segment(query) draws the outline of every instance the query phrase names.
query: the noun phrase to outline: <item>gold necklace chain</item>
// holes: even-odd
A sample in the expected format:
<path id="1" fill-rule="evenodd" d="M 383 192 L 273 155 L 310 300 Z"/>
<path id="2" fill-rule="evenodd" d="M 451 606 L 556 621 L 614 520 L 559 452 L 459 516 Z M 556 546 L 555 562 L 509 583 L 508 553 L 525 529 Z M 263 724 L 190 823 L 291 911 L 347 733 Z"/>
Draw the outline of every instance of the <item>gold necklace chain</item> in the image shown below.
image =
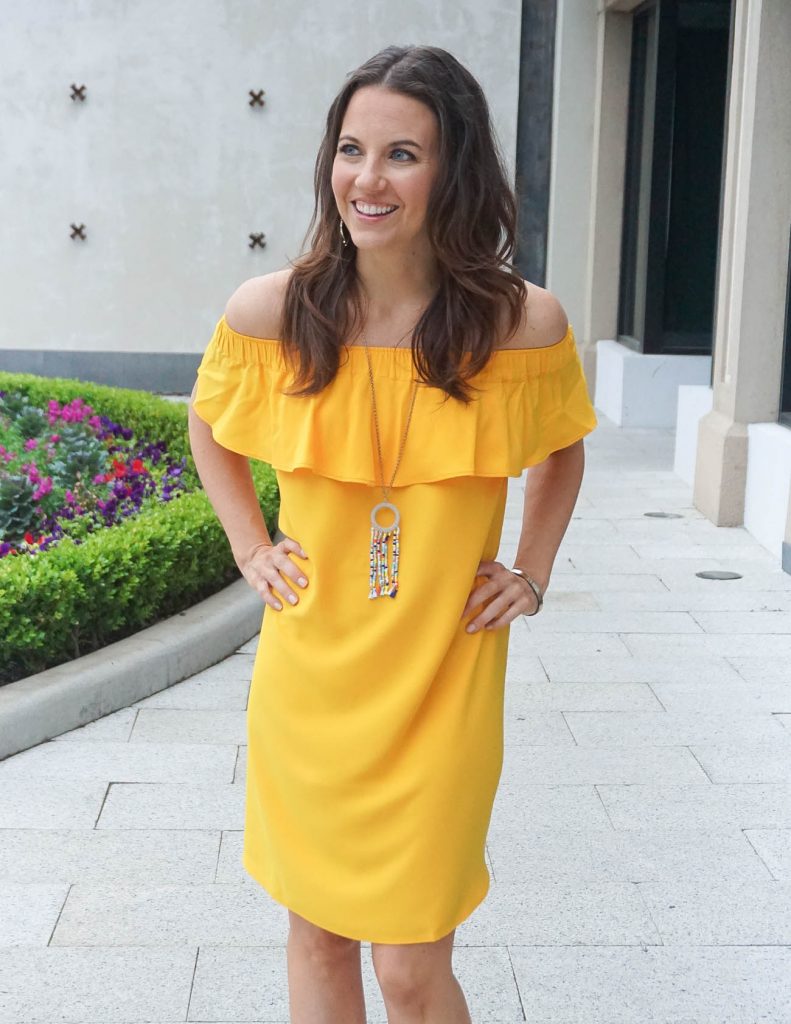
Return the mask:
<path id="1" fill-rule="evenodd" d="M 409 412 L 396 463 L 391 480 L 389 485 L 385 485 L 382 451 L 376 403 L 373 373 L 370 354 L 367 342 L 364 335 L 362 337 L 366 352 L 372 396 L 372 400 L 381 480 L 381 485 L 386 501 L 388 496 L 388 492 L 392 486 L 401 460 L 416 398 L 417 388 L 417 380 L 414 383 Z"/>

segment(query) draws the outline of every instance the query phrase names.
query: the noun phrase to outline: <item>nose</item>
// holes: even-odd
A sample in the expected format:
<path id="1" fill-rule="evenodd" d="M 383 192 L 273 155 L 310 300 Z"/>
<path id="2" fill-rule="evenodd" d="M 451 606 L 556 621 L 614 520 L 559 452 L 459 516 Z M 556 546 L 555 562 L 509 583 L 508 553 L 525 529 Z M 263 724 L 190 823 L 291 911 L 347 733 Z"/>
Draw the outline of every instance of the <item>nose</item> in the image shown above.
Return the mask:
<path id="1" fill-rule="evenodd" d="M 356 178 L 356 184 L 357 188 L 364 192 L 368 193 L 375 192 L 381 189 L 384 184 L 384 179 L 379 165 L 375 157 L 372 156 L 368 159 L 366 159 L 359 169 Z"/>

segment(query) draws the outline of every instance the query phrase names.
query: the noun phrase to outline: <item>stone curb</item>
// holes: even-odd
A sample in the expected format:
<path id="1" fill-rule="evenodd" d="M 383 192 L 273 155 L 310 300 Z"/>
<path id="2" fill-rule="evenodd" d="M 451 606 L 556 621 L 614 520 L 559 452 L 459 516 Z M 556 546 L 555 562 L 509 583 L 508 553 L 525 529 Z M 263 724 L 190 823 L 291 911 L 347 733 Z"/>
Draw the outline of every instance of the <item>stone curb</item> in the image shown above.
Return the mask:
<path id="1" fill-rule="evenodd" d="M 266 604 L 244 579 L 240 579 L 189 609 L 85 656 L 0 687 L 0 760 L 118 710 L 172 685 L 224 659 L 259 632 Z"/>

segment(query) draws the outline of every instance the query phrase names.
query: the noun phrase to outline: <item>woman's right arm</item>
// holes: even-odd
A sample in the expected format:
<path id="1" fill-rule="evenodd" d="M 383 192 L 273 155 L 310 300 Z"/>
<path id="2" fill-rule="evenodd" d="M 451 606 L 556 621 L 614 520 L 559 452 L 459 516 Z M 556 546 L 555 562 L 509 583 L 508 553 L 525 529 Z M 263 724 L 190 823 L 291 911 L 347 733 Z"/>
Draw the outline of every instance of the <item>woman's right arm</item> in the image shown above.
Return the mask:
<path id="1" fill-rule="evenodd" d="M 203 487 L 228 539 L 236 564 L 249 585 L 256 590 L 267 604 L 279 611 L 284 607 L 277 594 L 295 604 L 299 601 L 294 589 L 286 581 L 286 577 L 294 581 L 296 589 L 307 586 L 306 573 L 289 556 L 289 551 L 307 559 L 307 555 L 297 540 L 287 537 L 275 545 L 270 538 L 254 487 L 247 457 L 224 448 L 214 440 L 210 426 L 199 417 L 190 404 L 189 411 L 189 437 L 194 460 Z"/>
<path id="2" fill-rule="evenodd" d="M 288 577 L 301 586 L 307 585 L 303 570 L 289 558 L 289 552 L 308 558 L 297 540 L 288 537 L 275 545 L 268 532 L 255 490 L 247 457 L 225 448 L 214 440 L 211 426 L 199 417 L 192 405 L 197 389 L 196 381 L 190 400 L 188 412 L 189 436 L 194 462 L 203 487 L 228 539 L 236 564 L 247 581 L 269 604 L 279 610 L 283 607 L 271 591 L 279 591 L 284 597 L 297 596 L 283 577 Z M 226 308 L 226 317 L 236 322 L 242 317 L 242 333 L 254 332 L 256 325 L 249 322 L 250 308 L 261 310 L 261 298 L 267 294 L 276 301 L 282 279 L 274 281 L 258 278 L 244 283 L 230 299 Z M 266 275 L 277 279 L 281 275 Z M 277 288 L 273 297 L 273 282 Z"/>

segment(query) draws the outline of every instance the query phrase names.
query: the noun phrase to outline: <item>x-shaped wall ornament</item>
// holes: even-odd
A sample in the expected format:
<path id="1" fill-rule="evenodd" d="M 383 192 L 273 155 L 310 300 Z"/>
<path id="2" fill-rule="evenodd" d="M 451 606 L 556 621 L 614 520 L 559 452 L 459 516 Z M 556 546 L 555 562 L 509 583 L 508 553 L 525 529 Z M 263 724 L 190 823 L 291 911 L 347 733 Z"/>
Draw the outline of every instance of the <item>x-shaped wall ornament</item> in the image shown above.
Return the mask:
<path id="1" fill-rule="evenodd" d="M 249 94 L 251 98 L 249 102 L 249 106 L 259 106 L 263 107 L 265 104 L 264 98 L 265 92 L 264 90 L 253 91 L 255 90 L 249 90 Z"/>
<path id="2" fill-rule="evenodd" d="M 266 244 L 265 239 L 265 233 L 249 233 L 250 242 L 248 247 L 252 248 L 259 247 L 264 248 Z"/>
<path id="3" fill-rule="evenodd" d="M 72 231 L 70 238 L 74 239 L 79 237 L 80 239 L 85 240 L 86 236 L 84 232 L 85 228 L 85 224 L 81 224 L 78 226 L 73 223 L 70 224 Z"/>
<path id="4" fill-rule="evenodd" d="M 71 85 L 71 97 L 72 101 L 79 99 L 81 101 L 85 101 L 86 97 L 85 95 L 86 85 L 76 86 L 73 82 Z"/>

